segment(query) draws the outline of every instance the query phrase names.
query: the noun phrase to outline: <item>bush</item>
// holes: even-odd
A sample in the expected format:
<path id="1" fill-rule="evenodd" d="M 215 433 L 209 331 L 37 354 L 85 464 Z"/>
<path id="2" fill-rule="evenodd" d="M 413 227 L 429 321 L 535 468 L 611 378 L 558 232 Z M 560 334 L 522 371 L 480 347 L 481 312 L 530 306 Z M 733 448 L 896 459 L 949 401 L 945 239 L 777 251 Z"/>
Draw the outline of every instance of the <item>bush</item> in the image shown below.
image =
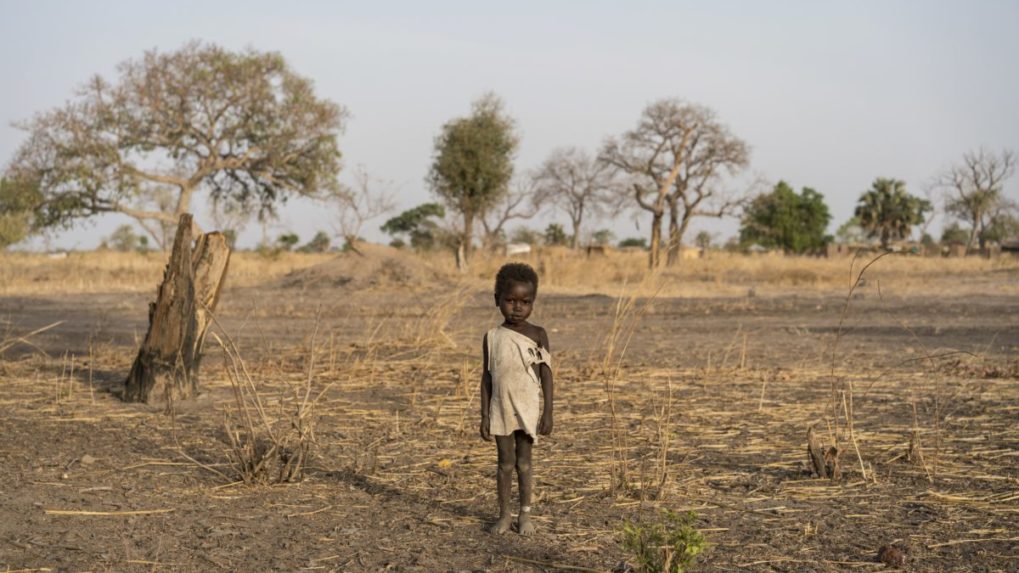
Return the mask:
<path id="1" fill-rule="evenodd" d="M 637 523 L 627 521 L 622 528 L 621 546 L 636 559 L 637 570 L 646 573 L 684 573 L 693 567 L 696 557 L 706 548 L 706 541 L 701 533 L 695 528 L 696 514 L 692 512 L 681 514 L 663 508 L 658 521 Z"/>
<path id="2" fill-rule="evenodd" d="M 619 248 L 636 247 L 646 249 L 648 248 L 647 244 L 647 240 L 644 238 L 639 238 L 629 237 L 631 238 L 625 238 L 618 243 Z"/>

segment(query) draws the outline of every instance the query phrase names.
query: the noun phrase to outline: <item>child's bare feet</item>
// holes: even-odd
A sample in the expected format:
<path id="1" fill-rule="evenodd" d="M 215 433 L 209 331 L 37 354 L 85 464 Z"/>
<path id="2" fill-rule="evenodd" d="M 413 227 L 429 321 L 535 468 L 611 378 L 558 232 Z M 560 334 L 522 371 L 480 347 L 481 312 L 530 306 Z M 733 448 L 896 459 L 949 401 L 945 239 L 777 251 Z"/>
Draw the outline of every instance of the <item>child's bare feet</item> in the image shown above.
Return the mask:
<path id="1" fill-rule="evenodd" d="M 502 534 L 508 531 L 510 528 L 512 520 L 511 515 L 507 514 L 500 517 L 496 522 L 489 526 L 488 531 L 489 533 L 498 534 Z"/>
<path id="2" fill-rule="evenodd" d="M 518 517 L 517 523 L 518 527 L 518 533 L 523 536 L 532 536 L 536 531 L 535 525 L 531 521 L 529 515 L 526 513 L 521 513 Z"/>

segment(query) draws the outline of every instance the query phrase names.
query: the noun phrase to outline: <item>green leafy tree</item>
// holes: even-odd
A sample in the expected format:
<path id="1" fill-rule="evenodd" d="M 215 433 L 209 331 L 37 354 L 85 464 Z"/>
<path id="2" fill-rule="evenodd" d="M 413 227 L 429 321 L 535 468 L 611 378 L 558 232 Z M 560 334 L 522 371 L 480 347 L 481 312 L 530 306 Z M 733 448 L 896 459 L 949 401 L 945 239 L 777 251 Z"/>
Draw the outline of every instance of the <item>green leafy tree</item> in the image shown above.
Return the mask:
<path id="1" fill-rule="evenodd" d="M 621 248 L 632 248 L 634 247 L 644 249 L 648 249 L 647 239 L 642 237 L 640 238 L 633 237 L 629 237 L 622 240 L 617 244 Z"/>
<path id="2" fill-rule="evenodd" d="M 484 216 L 507 192 L 513 173 L 513 160 L 518 144 L 513 121 L 504 111 L 502 101 L 493 94 L 487 94 L 475 102 L 470 116 L 451 120 L 445 124 L 435 142 L 435 153 L 427 180 L 433 192 L 444 200 L 447 206 L 462 217 L 458 250 L 458 263 L 463 269 L 471 252 L 474 223 Z"/>
<path id="3" fill-rule="evenodd" d="M 1007 240 L 1019 238 L 1019 219 L 1014 210 L 1004 211 L 1004 210 L 991 217 L 987 225 L 980 235 L 981 242 L 985 244 L 989 242 L 1001 243 Z"/>
<path id="4" fill-rule="evenodd" d="M 306 253 L 324 253 L 328 251 L 331 243 L 329 235 L 323 231 L 318 231 L 310 241 L 298 249 L 299 252 Z"/>
<path id="5" fill-rule="evenodd" d="M 702 230 L 697 233 L 694 240 L 694 244 L 701 250 L 706 251 L 711 248 L 713 240 L 712 234 L 704 230 Z"/>
<path id="6" fill-rule="evenodd" d="M 960 245 L 965 245 L 969 241 L 970 233 L 968 229 L 962 228 L 958 222 L 953 222 L 943 228 L 940 243 L 947 245 L 951 245 L 955 244 Z"/>
<path id="7" fill-rule="evenodd" d="M 433 219 L 445 217 L 445 209 L 441 204 L 433 203 L 426 203 L 404 211 L 398 215 L 387 220 L 379 229 L 390 235 L 396 241 L 402 241 L 402 236 L 406 236 L 409 240 L 412 247 L 417 250 L 430 250 L 436 246 L 439 224 Z"/>
<path id="8" fill-rule="evenodd" d="M 873 183 L 871 189 L 862 194 L 854 213 L 860 220 L 861 225 L 867 232 L 869 237 L 879 237 L 882 248 L 887 249 L 891 241 L 904 239 L 911 233 L 913 226 L 922 224 L 926 214 L 932 210 L 932 204 L 924 199 L 908 194 L 903 181 L 887 178 L 878 178 Z"/>
<path id="9" fill-rule="evenodd" d="M 745 209 L 741 223 L 740 240 L 745 245 L 756 243 L 769 248 L 780 248 L 791 253 L 803 253 L 824 246 L 829 239 L 824 233 L 832 217 L 822 195 L 811 188 L 803 188 L 799 195 L 785 181 L 779 181 L 770 193 L 759 195 Z"/>
<path id="10" fill-rule="evenodd" d="M 543 236 L 543 241 L 545 245 L 554 246 L 560 246 L 567 245 L 570 240 L 562 225 L 557 223 L 552 223 L 547 226 Z"/>
<path id="11" fill-rule="evenodd" d="M 534 246 L 541 244 L 543 241 L 543 236 L 541 232 L 527 227 L 520 226 L 515 228 L 510 235 L 510 242 L 515 243 L 525 243 Z"/>
<path id="12" fill-rule="evenodd" d="M 131 252 L 141 250 L 147 247 L 147 239 L 143 244 L 142 240 L 146 237 L 139 236 L 131 225 L 125 224 L 116 228 L 112 234 L 102 240 L 100 248 L 106 248 L 121 252 Z"/>
<path id="13" fill-rule="evenodd" d="M 32 206 L 38 199 L 38 189 L 32 185 L 5 178 L 0 178 L 0 250 L 24 240 L 32 230 Z"/>
<path id="14" fill-rule="evenodd" d="M 834 238 L 836 243 L 848 245 L 863 243 L 867 238 L 867 233 L 863 228 L 858 217 L 854 215 L 844 222 L 836 231 Z"/>
<path id="15" fill-rule="evenodd" d="M 615 239 L 615 235 L 610 229 L 601 229 L 592 233 L 592 240 L 595 245 L 603 246 L 611 243 Z"/>
<path id="16" fill-rule="evenodd" d="M 277 244 L 279 248 L 285 251 L 291 251 L 300 241 L 299 236 L 295 233 L 283 233 L 277 239 Z"/>
<path id="17" fill-rule="evenodd" d="M 311 81 L 294 73 L 279 54 L 253 51 L 231 52 L 219 47 L 195 42 L 173 52 L 148 51 L 141 59 L 122 62 L 115 84 L 97 76 L 84 85 L 67 105 L 40 114 L 19 126 L 29 134 L 11 161 L 11 173 L 38 185 L 42 198 L 34 205 L 36 221 L 40 227 L 67 226 L 75 219 L 116 211 L 134 218 L 160 241 L 159 225 L 175 225 L 180 215 L 190 211 L 195 193 L 206 192 L 217 203 L 257 204 L 262 214 L 273 214 L 274 206 L 291 194 L 312 195 L 336 186 L 340 162 L 337 138 L 347 117 L 341 106 L 316 98 Z"/>

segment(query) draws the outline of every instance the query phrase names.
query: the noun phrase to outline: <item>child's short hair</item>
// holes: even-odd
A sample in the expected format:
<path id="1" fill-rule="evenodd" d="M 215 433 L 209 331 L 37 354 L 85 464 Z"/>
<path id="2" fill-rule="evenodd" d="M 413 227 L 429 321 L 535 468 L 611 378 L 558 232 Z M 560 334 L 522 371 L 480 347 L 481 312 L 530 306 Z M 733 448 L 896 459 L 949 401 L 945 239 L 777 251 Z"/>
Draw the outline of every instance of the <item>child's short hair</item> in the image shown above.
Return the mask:
<path id="1" fill-rule="evenodd" d="M 509 289 L 510 281 L 513 281 L 532 284 L 534 288 L 534 294 L 537 295 L 539 279 L 535 270 L 530 266 L 524 263 L 509 263 L 502 266 L 497 273 L 495 284 L 495 296 L 498 297 L 503 292 Z"/>

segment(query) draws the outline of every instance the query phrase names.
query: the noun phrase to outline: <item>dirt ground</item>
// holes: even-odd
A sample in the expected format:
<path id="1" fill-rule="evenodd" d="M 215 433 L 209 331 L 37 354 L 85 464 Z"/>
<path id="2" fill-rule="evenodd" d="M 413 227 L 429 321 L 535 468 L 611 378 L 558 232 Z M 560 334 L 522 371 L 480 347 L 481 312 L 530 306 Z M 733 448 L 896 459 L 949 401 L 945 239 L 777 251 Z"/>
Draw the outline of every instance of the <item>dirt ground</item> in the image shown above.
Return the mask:
<path id="1" fill-rule="evenodd" d="M 654 520 L 660 508 L 693 512 L 709 546 L 698 560 L 697 571 L 870 571 L 886 568 L 876 558 L 881 545 L 901 547 L 908 571 L 1019 571 L 1019 296 L 975 294 L 983 287 L 1018 280 L 1015 271 L 971 277 L 966 294 L 897 292 L 894 285 L 865 285 L 855 295 L 840 327 L 846 293 L 790 291 L 782 295 L 639 299 L 619 318 L 617 299 L 602 295 L 540 293 L 533 321 L 548 328 L 555 357 L 556 433 L 535 446 L 537 537 L 491 536 L 483 528 L 495 515 L 495 447 L 477 438 L 480 339 L 498 320 L 489 292 L 476 286 L 432 288 L 268 285 L 224 290 L 219 331 L 233 338 L 262 395 L 284 417 L 292 390 L 310 379 L 321 399 L 314 408 L 316 453 L 301 483 L 253 486 L 238 481 L 223 423 L 235 404 L 223 348 L 210 342 L 200 376 L 204 394 L 168 415 L 155 408 L 121 402 L 116 395 L 146 327 L 147 294 L 117 293 L 0 297 L 0 312 L 10 336 L 61 323 L 5 350 L 0 367 L 0 570 L 33 571 L 623 571 L 635 561 L 618 544 L 626 520 Z M 848 392 L 857 449 L 844 441 L 842 479 L 812 478 L 805 451 L 809 426 L 827 441 L 833 385 Z M 619 333 L 611 354 L 605 338 Z"/>

